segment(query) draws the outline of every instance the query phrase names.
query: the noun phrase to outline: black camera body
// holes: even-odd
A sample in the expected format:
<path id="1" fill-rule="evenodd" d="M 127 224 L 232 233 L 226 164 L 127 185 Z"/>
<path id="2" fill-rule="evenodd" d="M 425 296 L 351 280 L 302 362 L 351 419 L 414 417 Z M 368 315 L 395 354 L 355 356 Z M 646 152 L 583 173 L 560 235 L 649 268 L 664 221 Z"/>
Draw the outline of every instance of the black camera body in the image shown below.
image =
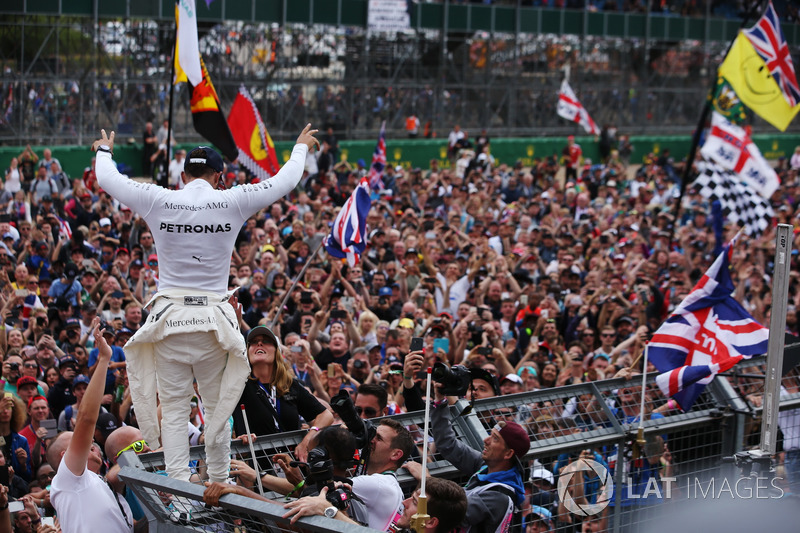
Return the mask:
<path id="1" fill-rule="evenodd" d="M 464 396 L 469 388 L 472 378 L 468 369 L 460 364 L 449 368 L 444 363 L 438 362 L 434 364 L 431 376 L 434 382 L 443 384 L 441 391 L 445 396 Z"/>

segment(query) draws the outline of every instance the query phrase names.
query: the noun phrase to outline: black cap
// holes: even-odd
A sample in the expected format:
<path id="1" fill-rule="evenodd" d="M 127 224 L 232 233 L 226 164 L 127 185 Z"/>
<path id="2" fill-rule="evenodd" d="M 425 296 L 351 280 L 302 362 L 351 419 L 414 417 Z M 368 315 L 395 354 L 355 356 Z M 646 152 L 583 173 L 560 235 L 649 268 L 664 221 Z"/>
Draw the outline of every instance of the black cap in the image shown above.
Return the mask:
<path id="1" fill-rule="evenodd" d="M 500 391 L 499 386 L 497 380 L 491 373 L 484 369 L 480 368 L 470 368 L 469 371 L 472 380 L 479 379 L 485 381 L 492 386 L 494 392 L 496 396 L 500 396 Z"/>
<path id="2" fill-rule="evenodd" d="M 205 153 L 205 157 L 200 157 L 196 155 L 192 157 L 189 157 L 185 160 L 184 171 L 189 164 L 205 164 L 211 168 L 216 172 L 222 172 L 224 169 L 224 164 L 221 156 L 213 149 L 207 146 L 198 146 L 196 149 L 191 151 L 190 154 L 198 150 L 203 150 Z"/>
<path id="3" fill-rule="evenodd" d="M 79 270 L 76 264 L 72 262 L 68 262 L 64 268 L 64 274 L 66 278 L 70 279 L 74 279 L 78 274 Z"/>

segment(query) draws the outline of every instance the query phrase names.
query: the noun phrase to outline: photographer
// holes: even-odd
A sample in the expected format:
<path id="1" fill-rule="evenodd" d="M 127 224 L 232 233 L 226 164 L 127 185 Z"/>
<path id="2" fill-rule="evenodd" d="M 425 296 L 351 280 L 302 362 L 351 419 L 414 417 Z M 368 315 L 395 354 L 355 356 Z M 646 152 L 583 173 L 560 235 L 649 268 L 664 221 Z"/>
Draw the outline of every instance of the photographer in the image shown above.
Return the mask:
<path id="1" fill-rule="evenodd" d="M 403 492 L 397 480 L 395 471 L 405 462 L 413 446 L 413 438 L 406 428 L 396 421 L 391 419 L 381 420 L 370 443 L 370 454 L 366 475 L 357 476 L 352 479 L 352 493 L 364 502 L 368 515 L 367 526 L 380 531 L 387 531 L 395 517 L 402 514 Z M 345 521 L 353 522 L 324 498 L 328 489 L 324 488 L 319 496 L 305 497 L 284 506 L 288 511 L 283 517 L 291 517 L 293 523 L 303 516 L 323 515 Z"/>
<path id="2" fill-rule="evenodd" d="M 449 405 L 455 403 L 456 396 L 445 397 L 443 392 L 452 392 L 440 383 L 436 383 L 436 401 L 431 412 L 431 429 L 438 451 L 461 472 L 471 476 L 465 487 L 468 504 L 467 513 L 462 525 L 469 532 L 494 532 L 513 513 L 515 506 L 521 506 L 525 497 L 522 460 L 530 448 L 530 439 L 525 429 L 515 422 L 499 422 L 484 441 L 484 449 L 480 453 L 458 440 L 452 427 L 452 420 Z M 420 470 L 412 466 L 409 470 L 418 477 Z"/>

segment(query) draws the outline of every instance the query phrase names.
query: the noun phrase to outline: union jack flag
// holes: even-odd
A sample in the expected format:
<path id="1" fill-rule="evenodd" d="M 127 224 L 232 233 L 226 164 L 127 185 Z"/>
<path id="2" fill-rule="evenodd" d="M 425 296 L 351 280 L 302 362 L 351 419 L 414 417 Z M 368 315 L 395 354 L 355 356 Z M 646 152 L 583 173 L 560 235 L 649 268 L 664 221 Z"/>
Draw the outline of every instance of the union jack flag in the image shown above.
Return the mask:
<path id="1" fill-rule="evenodd" d="M 368 181 L 365 176 L 360 182 L 337 215 L 331 228 L 331 233 L 325 237 L 324 245 L 328 254 L 338 258 L 346 258 L 350 267 L 360 263 L 360 254 L 364 251 L 366 244 L 365 232 L 366 228 L 366 220 L 371 204 Z"/>
<path id="2" fill-rule="evenodd" d="M 374 189 L 378 189 L 382 188 L 382 177 L 387 163 L 386 154 L 385 129 L 385 120 L 381 126 L 379 138 L 374 152 L 370 169 L 368 176 L 369 182 L 369 186 Z"/>
<path id="3" fill-rule="evenodd" d="M 756 25 L 744 32 L 752 44 L 758 54 L 764 61 L 780 87 L 786 100 L 791 106 L 795 106 L 800 100 L 800 92 L 789 48 L 781 28 L 779 19 L 771 1 L 768 7 Z"/>
<path id="4" fill-rule="evenodd" d="M 767 353 L 768 329 L 760 325 L 731 295 L 734 289 L 729 270 L 733 241 L 724 249 L 690 293 L 653 336 L 648 346 L 648 357 L 662 374 L 657 377 L 657 383 L 664 394 L 673 397 L 685 412 L 689 410 L 696 399 L 717 373 L 726 371 L 743 359 Z"/>

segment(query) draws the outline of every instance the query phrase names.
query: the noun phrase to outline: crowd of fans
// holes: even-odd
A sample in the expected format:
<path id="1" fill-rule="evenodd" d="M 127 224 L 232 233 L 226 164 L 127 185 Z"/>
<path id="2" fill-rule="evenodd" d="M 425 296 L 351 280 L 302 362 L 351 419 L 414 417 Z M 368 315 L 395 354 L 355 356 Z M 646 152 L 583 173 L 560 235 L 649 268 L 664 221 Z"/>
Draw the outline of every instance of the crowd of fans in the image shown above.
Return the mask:
<path id="1" fill-rule="evenodd" d="M 467 397 L 483 398 L 601 380 L 641 372 L 641 353 L 648 337 L 688 293 L 738 227 L 721 220 L 724 236 L 714 234 L 708 202 L 689 185 L 675 219 L 683 163 L 666 154 L 647 154 L 641 167 L 628 165 L 633 148 L 624 136 L 606 148 L 604 161 L 585 160 L 571 138 L 563 154 L 535 160 L 533 167 L 493 163 L 487 133 L 471 139 L 454 127 L 449 161 L 431 160 L 428 168 L 387 168 L 367 216 L 366 250 L 355 267 L 329 257 L 319 248 L 339 209 L 368 169 L 339 159 L 335 138 L 324 136 L 323 149 L 310 157 L 299 188 L 242 227 L 230 267 L 229 287 L 235 292 L 255 380 L 272 386 L 271 397 L 288 395 L 293 378 L 306 387 L 291 393 L 298 412 L 281 411 L 275 422 L 257 423 L 260 434 L 338 422 L 326 406 L 344 388 L 354 396 L 358 413 L 367 418 L 421 409 L 426 367 L 438 362 L 470 368 L 473 383 Z M 16 531 L 32 531 L 30 522 L 52 514 L 48 493 L 53 467 L 47 463 L 47 446 L 59 431 L 71 430 L 98 357 L 91 333 L 92 320 L 99 315 L 112 351 L 95 439 L 112 465 L 123 444 L 112 438 L 113 453 L 106 442 L 115 430 L 137 425 L 127 386 L 124 345 L 147 317 L 146 304 L 158 287 L 158 251 L 144 220 L 99 188 L 92 163 L 81 176 L 67 177 L 48 149 L 38 154 L 28 147 L 9 163 L 0 197 L 0 270 L 4 399 L 0 400 L 0 476 L 8 465 L 8 490 L 0 489 L 0 499 L 20 499 L 26 506 L 12 517 Z M 611 423 L 588 396 L 502 409 L 491 416 L 521 425 L 532 441 L 567 432 L 590 430 Z M 769 319 L 774 234 L 772 230 L 758 237 L 742 236 L 732 253 L 737 299 L 764 325 Z M 793 224 L 799 201 L 800 146 L 795 157 L 777 162 L 782 185 L 771 199 L 778 222 Z M 547 527 L 579 527 L 580 520 L 553 501 L 526 509 L 530 519 Z M 662 441 L 648 451 L 648 462 L 639 468 L 638 488 L 671 470 L 670 451 Z M 608 401 L 614 415 L 628 422 L 637 420 L 640 388 L 623 386 Z M 798 334 L 800 261 L 792 253 L 787 331 Z M 647 417 L 669 416 L 681 409 L 654 389 L 649 394 Z M 202 398 L 195 397 L 187 436 L 194 443 L 203 442 Z M 539 480 L 554 482 L 560 467 L 577 458 L 567 456 L 562 464 L 526 464 Z M 231 164 L 224 175 L 228 188 L 253 182 L 245 170 Z M 413 337 L 422 337 L 424 350 L 410 350 Z M 595 458 L 613 467 L 613 451 Z M 264 360 L 266 345 L 274 345 L 273 359 Z M 262 386 L 245 392 L 256 402 Z"/>

